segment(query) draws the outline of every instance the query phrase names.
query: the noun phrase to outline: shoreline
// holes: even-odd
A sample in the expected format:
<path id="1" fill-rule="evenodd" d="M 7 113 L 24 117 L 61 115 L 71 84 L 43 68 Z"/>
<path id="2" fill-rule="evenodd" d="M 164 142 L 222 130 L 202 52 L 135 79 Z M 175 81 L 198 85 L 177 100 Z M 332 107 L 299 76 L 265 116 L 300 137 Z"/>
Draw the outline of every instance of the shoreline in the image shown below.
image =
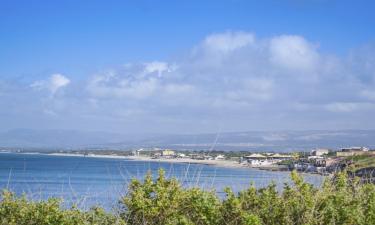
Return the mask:
<path id="1" fill-rule="evenodd" d="M 244 164 L 240 164 L 240 163 L 236 161 L 226 160 L 199 160 L 187 158 L 153 158 L 146 156 L 130 156 L 112 155 L 90 154 L 89 155 L 70 153 L 46 153 L 38 152 L 32 153 L 10 152 L 2 152 L 5 153 L 19 154 L 36 155 L 41 155 L 61 157 L 81 157 L 96 158 L 119 159 L 131 160 L 149 162 L 175 163 L 181 163 L 200 164 L 204 165 L 221 167 L 228 168 L 246 168 L 259 169 L 263 167 L 250 167 Z M 277 165 L 273 168 L 277 169 Z"/>
<path id="2" fill-rule="evenodd" d="M 130 156 L 110 155 L 90 154 L 88 155 L 68 153 L 51 153 L 49 154 L 41 153 L 39 154 L 48 155 L 65 157 L 80 157 L 97 158 L 120 159 L 133 160 L 138 161 L 151 162 L 174 163 L 182 163 L 199 164 L 213 166 L 229 168 L 253 168 L 257 169 L 257 168 L 238 163 L 239 162 L 228 160 L 199 160 L 187 158 L 153 158 L 146 156 Z"/>
<path id="3" fill-rule="evenodd" d="M 138 161 L 147 162 L 173 163 L 197 164 L 224 168 L 241 169 L 251 169 L 267 171 L 272 172 L 291 172 L 284 169 L 278 165 L 251 167 L 245 164 L 242 164 L 236 161 L 228 160 L 199 160 L 188 158 L 152 158 L 148 156 L 130 156 L 112 155 L 90 154 L 89 155 L 70 153 L 43 153 L 39 152 L 31 153 L 9 152 L 0 152 L 3 153 L 24 154 L 29 155 L 41 155 L 63 157 L 83 157 L 92 158 L 115 159 L 121 159 Z M 312 173 L 300 172 L 300 173 L 317 175 L 324 176 L 324 175 L 316 173 Z"/>
<path id="4" fill-rule="evenodd" d="M 166 158 L 152 158 L 145 156 L 130 156 L 126 159 L 141 161 L 155 162 L 172 163 L 182 163 L 199 164 L 213 166 L 229 168 L 252 168 L 240 163 L 236 161 L 226 160 L 199 160 L 187 158 L 170 158 L 172 159 Z"/>

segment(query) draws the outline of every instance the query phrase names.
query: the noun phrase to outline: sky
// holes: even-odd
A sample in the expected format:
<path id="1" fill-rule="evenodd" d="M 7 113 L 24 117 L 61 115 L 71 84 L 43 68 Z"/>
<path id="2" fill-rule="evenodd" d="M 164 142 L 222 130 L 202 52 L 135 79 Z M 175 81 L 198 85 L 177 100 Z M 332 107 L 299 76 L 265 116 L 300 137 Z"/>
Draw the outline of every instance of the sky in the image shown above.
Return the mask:
<path id="1" fill-rule="evenodd" d="M 125 133 L 197 133 L 225 131 L 340 129 L 375 129 L 375 95 L 375 2 L 370 0 L 274 0 L 170 1 L 146 0 L 130 1 L 98 0 L 82 1 L 1 0 L 0 8 L 0 131 L 21 128 L 36 129 L 64 129 L 106 131 Z"/>

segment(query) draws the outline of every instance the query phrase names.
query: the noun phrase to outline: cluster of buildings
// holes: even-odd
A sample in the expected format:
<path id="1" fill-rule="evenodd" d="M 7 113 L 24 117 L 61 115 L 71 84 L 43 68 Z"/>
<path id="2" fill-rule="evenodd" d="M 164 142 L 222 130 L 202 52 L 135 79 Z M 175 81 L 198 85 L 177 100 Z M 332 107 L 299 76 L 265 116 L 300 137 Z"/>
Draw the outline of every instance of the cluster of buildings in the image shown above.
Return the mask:
<path id="1" fill-rule="evenodd" d="M 151 153 L 151 157 L 155 159 L 158 158 L 170 159 L 177 158 L 181 158 L 199 160 L 224 160 L 226 159 L 224 155 L 220 154 L 218 155 L 214 155 L 194 153 L 186 154 L 174 151 L 175 150 L 167 149 L 163 149 L 165 150 L 158 149 Z M 132 153 L 135 155 L 139 156 L 140 152 L 144 150 L 138 150 Z"/>
<path id="2" fill-rule="evenodd" d="M 351 147 L 349 148 L 342 148 L 341 151 L 337 152 L 336 151 L 336 156 L 340 157 L 344 157 L 360 155 L 373 154 L 375 153 L 375 151 L 369 151 L 369 148 L 365 147 Z"/>
<path id="3" fill-rule="evenodd" d="M 298 154 L 263 153 L 254 153 L 234 159 L 230 159 L 238 161 L 243 165 L 249 167 L 272 168 L 277 168 L 290 170 L 294 169 L 305 172 L 311 172 L 324 173 L 337 171 L 341 167 L 348 157 L 362 155 L 373 155 L 375 158 L 375 151 L 371 151 L 369 148 L 363 147 L 351 147 L 347 148 L 343 148 L 338 151 L 334 151 L 324 148 L 313 149 L 310 153 Z M 169 149 L 156 149 L 151 152 L 150 156 L 153 158 L 183 158 L 197 160 L 224 160 L 230 156 L 223 154 L 197 153 L 182 153 Z M 132 153 L 138 156 L 144 149 L 140 149 Z"/>
<path id="4" fill-rule="evenodd" d="M 246 163 L 251 167 L 258 167 L 269 166 L 274 165 L 280 162 L 285 160 L 289 160 L 293 158 L 293 156 L 284 154 L 274 153 L 265 153 L 263 154 L 256 153 L 245 156 L 244 155 L 242 163 Z"/>
<path id="5" fill-rule="evenodd" d="M 325 173 L 334 172 L 342 169 L 350 164 L 350 160 L 346 160 L 349 157 L 362 155 L 375 156 L 375 151 L 370 151 L 370 149 L 365 147 L 349 147 L 347 148 L 343 148 L 338 151 L 332 151 L 328 149 L 316 149 L 312 150 L 310 154 L 306 157 L 302 157 L 296 161 L 291 165 L 291 169 L 296 169 L 300 171 L 309 172 Z"/>
<path id="6" fill-rule="evenodd" d="M 243 157 L 242 163 L 247 165 L 250 167 L 261 167 L 268 168 L 277 167 L 280 169 L 296 170 L 305 172 L 322 173 L 322 174 L 336 171 L 340 170 L 348 164 L 347 158 L 351 156 L 366 155 L 375 157 L 375 151 L 371 151 L 369 148 L 363 147 L 350 147 L 348 148 L 343 148 L 338 151 L 333 151 L 329 149 L 324 148 L 320 148 L 314 149 L 309 153 L 303 155 L 295 156 L 289 154 L 269 153 L 254 153 Z M 288 168 L 282 168 L 286 166 Z"/>

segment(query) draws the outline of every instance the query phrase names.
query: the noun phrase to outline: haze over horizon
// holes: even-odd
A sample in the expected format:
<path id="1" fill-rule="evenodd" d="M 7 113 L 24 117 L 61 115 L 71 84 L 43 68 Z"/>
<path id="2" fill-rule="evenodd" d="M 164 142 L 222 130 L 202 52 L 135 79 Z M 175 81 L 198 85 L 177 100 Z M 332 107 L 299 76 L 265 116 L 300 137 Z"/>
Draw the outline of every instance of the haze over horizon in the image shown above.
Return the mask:
<path id="1" fill-rule="evenodd" d="M 373 12 L 375 5 L 374 1 L 328 1 L 324 0 L 246 1 L 242 0 L 177 2 L 173 1 L 67 1 L 59 2 L 6 0 L 0 2 L 0 132 L 21 128 L 36 130 L 93 130 L 117 133 L 193 134 L 256 130 L 336 130 L 351 129 L 358 130 L 375 129 L 375 67 L 375 16 Z"/>

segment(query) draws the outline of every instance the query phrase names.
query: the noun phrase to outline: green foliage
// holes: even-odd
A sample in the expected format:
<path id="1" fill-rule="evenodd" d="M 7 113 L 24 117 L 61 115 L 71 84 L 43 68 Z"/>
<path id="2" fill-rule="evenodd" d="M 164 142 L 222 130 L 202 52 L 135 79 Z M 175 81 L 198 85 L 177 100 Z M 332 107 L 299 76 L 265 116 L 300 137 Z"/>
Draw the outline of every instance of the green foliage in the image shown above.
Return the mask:
<path id="1" fill-rule="evenodd" d="M 176 179 L 167 180 L 164 175 L 164 171 L 160 170 L 158 179 L 154 182 L 150 173 L 147 175 L 142 185 L 138 180 L 133 180 L 129 187 L 129 195 L 123 199 L 121 201 L 124 206 L 125 211 L 123 215 L 130 224 L 174 224 L 178 218 L 179 214 L 178 211 L 178 207 L 182 197 L 181 194 L 182 190 Z"/>
<path id="2" fill-rule="evenodd" d="M 229 188 L 225 189 L 226 197 L 222 200 L 211 191 L 204 191 L 197 188 L 187 189 L 182 189 L 174 179 L 166 180 L 162 170 L 155 182 L 149 174 L 143 183 L 136 180 L 133 181 L 128 194 L 121 202 L 123 206 L 123 218 L 130 224 L 181 224 L 256 225 L 264 224 L 268 225 L 285 224 L 375 224 L 375 184 L 361 184 L 355 179 L 350 180 L 345 172 L 337 174 L 335 181 L 326 180 L 322 188 L 316 188 L 304 181 L 302 177 L 295 172 L 291 173 L 292 184 L 285 184 L 283 191 L 279 194 L 274 183 L 264 188 L 256 189 L 253 185 L 237 194 Z"/>
<path id="3" fill-rule="evenodd" d="M 257 189 L 252 185 L 239 193 L 235 193 L 229 188 L 225 189 L 226 196 L 222 199 L 217 196 L 214 190 L 208 191 L 197 188 L 182 188 L 179 182 L 173 178 L 168 180 L 165 176 L 164 171 L 160 170 L 158 178 L 153 178 L 149 173 L 143 181 L 133 180 L 129 186 L 129 190 L 126 196 L 120 200 L 121 209 L 118 214 L 105 212 L 102 208 L 94 208 L 88 211 L 82 211 L 74 208 L 68 209 L 61 209 L 59 199 L 50 199 L 46 201 L 38 202 L 29 201 L 24 197 L 15 197 L 11 192 L 4 192 L 0 201 L 0 225 L 28 225 L 61 224 L 65 225 L 98 224 L 120 224 L 143 225 L 152 224 L 161 225 L 167 224 L 190 225 L 247 225 L 306 224 L 310 225 L 331 224 L 375 224 L 375 184 L 361 184 L 358 179 L 349 179 L 345 172 L 336 175 L 334 180 L 326 180 L 321 188 L 316 188 L 306 182 L 294 171 L 291 175 L 292 184 L 286 184 L 281 192 L 277 191 L 275 184 L 271 184 L 264 188 Z"/>
<path id="4" fill-rule="evenodd" d="M 110 225 L 114 224 L 116 225 L 125 224 L 121 219 L 113 215 L 107 213 L 102 209 L 98 208 L 94 208 L 86 212 L 81 211 L 75 208 L 63 210 L 60 206 L 61 201 L 57 199 L 52 198 L 46 201 L 38 202 L 29 201 L 24 197 L 18 198 L 8 191 L 4 191 L 1 198 L 0 205 L 0 224 L 3 225 L 90 225 Z"/>
<path id="5" fill-rule="evenodd" d="M 359 169 L 369 167 L 375 167 L 375 156 L 371 154 L 367 155 L 367 154 L 363 155 L 360 155 L 348 157 L 345 159 L 350 160 L 352 160 L 355 167 L 355 169 Z"/>

